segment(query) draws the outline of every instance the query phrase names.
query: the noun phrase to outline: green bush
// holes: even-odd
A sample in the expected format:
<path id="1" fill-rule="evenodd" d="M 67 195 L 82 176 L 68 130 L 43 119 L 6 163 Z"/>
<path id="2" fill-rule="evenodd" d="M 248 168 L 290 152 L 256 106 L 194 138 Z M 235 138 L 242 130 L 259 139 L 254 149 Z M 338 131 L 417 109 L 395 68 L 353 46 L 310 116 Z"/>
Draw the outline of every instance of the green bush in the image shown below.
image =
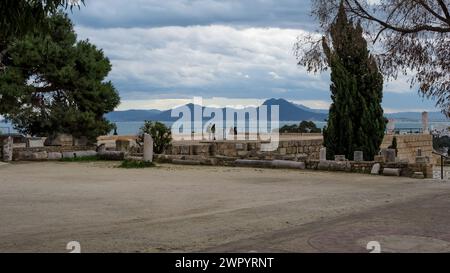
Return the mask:
<path id="1" fill-rule="evenodd" d="M 162 154 L 170 145 L 172 141 L 172 137 L 170 128 L 169 128 L 164 124 L 160 122 L 146 121 L 145 122 L 144 126 L 140 128 L 140 133 L 139 137 L 141 142 L 143 142 L 145 133 L 149 134 L 152 136 L 154 143 L 153 147 L 154 153 L 158 154 Z"/>
<path id="2" fill-rule="evenodd" d="M 146 168 L 153 167 L 157 166 L 155 164 L 151 162 L 147 162 L 135 160 L 124 160 L 119 167 L 122 168 L 132 169 L 135 168 Z"/>
<path id="3" fill-rule="evenodd" d="M 303 121 L 298 125 L 286 125 L 281 128 L 280 127 L 280 132 L 283 133 L 321 133 L 321 129 L 317 127 L 315 123 L 311 121 Z"/>

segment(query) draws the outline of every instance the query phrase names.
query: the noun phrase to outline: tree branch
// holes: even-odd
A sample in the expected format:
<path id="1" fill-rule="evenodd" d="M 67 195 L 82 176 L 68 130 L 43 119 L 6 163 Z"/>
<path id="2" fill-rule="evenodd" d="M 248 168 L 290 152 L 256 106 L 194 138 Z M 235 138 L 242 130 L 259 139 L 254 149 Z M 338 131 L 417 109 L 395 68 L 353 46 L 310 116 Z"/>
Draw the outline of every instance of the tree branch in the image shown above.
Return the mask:
<path id="1" fill-rule="evenodd" d="M 360 17 L 368 20 L 373 21 L 388 29 L 396 31 L 404 34 L 417 33 L 423 31 L 430 31 L 434 32 L 445 33 L 450 32 L 450 27 L 441 27 L 429 25 L 419 25 L 409 28 L 402 27 L 393 25 L 386 22 L 372 15 L 360 4 L 358 0 L 351 1 L 356 5 L 356 8 L 351 5 L 350 0 L 345 0 L 351 12 L 355 13 L 356 15 Z"/>

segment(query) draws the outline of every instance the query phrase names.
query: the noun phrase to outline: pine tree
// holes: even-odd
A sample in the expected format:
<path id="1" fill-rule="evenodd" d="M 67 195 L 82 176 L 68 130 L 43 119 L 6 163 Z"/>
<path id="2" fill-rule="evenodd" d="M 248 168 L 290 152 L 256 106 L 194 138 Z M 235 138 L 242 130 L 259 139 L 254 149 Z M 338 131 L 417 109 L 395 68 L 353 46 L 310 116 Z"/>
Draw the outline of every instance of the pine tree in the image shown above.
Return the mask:
<path id="1" fill-rule="evenodd" d="M 66 14 L 59 13 L 46 19 L 50 30 L 44 31 L 39 29 L 15 41 L 9 45 L 6 58 L 6 70 L 0 74 L 0 92 L 2 99 L 0 106 L 0 113 L 10 120 L 19 131 L 23 133 L 38 136 L 50 136 L 56 133 L 67 133 L 77 136 L 85 136 L 94 140 L 98 135 L 105 134 L 112 130 L 113 125 L 104 118 L 104 114 L 113 110 L 120 102 L 119 96 L 111 82 L 104 81 L 111 69 L 111 64 L 101 51 L 87 41 L 77 41 L 72 23 Z"/>
<path id="2" fill-rule="evenodd" d="M 324 38 L 323 45 L 331 71 L 331 94 L 332 102 L 327 126 L 324 130 L 324 143 L 327 148 L 328 157 L 332 158 L 336 155 L 344 155 L 349 159 L 353 159 L 353 152 L 359 150 L 363 151 L 365 160 L 372 160 L 378 151 L 383 139 L 387 120 L 383 116 L 383 110 L 381 106 L 382 99 L 383 79 L 374 58 L 367 49 L 367 43 L 363 36 L 363 28 L 358 24 L 354 25 L 347 17 L 342 3 L 336 20 L 331 27 L 332 49 Z"/>

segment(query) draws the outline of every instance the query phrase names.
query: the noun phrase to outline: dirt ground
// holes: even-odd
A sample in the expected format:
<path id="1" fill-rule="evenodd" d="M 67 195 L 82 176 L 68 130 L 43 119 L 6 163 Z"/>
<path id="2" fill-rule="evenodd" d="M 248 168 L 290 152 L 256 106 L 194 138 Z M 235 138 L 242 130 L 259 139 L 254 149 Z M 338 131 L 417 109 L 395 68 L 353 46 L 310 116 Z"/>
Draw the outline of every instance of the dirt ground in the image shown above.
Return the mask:
<path id="1" fill-rule="evenodd" d="M 374 240 L 382 241 L 392 251 L 450 251 L 450 232 L 448 216 L 450 209 L 450 184 L 432 180 L 419 180 L 352 174 L 286 170 L 164 165 L 148 169 L 118 169 L 114 163 L 98 162 L 82 163 L 45 162 L 41 163 L 19 163 L 0 166 L 0 252 L 67 252 L 66 246 L 69 241 L 80 241 L 82 252 L 201 252 L 214 251 L 237 252 L 245 251 L 270 252 L 364 252 L 367 242 Z"/>

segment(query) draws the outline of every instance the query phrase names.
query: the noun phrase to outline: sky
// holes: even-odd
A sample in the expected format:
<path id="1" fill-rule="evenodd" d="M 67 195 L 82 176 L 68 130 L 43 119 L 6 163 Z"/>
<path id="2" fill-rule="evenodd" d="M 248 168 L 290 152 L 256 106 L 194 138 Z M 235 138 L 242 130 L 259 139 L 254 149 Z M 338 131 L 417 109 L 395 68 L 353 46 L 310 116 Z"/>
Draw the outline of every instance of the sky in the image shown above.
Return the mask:
<path id="1" fill-rule="evenodd" d="M 293 49 L 297 38 L 317 31 L 318 25 L 310 15 L 311 0 L 127 0 L 86 0 L 86 5 L 72 11 L 70 16 L 74 22 L 79 39 L 88 39 L 102 49 L 113 65 L 109 78 L 119 92 L 123 101 L 117 110 L 138 109 L 165 109 L 191 102 L 194 96 L 203 96 L 205 106 L 234 106 L 259 105 L 267 98 L 283 98 L 312 108 L 326 109 L 330 106 L 329 73 L 311 74 L 298 65 Z M 438 111 L 434 106 L 434 102 L 420 97 L 416 89 L 411 89 L 406 77 L 385 84 L 383 106 L 388 113 L 403 111 Z"/>

